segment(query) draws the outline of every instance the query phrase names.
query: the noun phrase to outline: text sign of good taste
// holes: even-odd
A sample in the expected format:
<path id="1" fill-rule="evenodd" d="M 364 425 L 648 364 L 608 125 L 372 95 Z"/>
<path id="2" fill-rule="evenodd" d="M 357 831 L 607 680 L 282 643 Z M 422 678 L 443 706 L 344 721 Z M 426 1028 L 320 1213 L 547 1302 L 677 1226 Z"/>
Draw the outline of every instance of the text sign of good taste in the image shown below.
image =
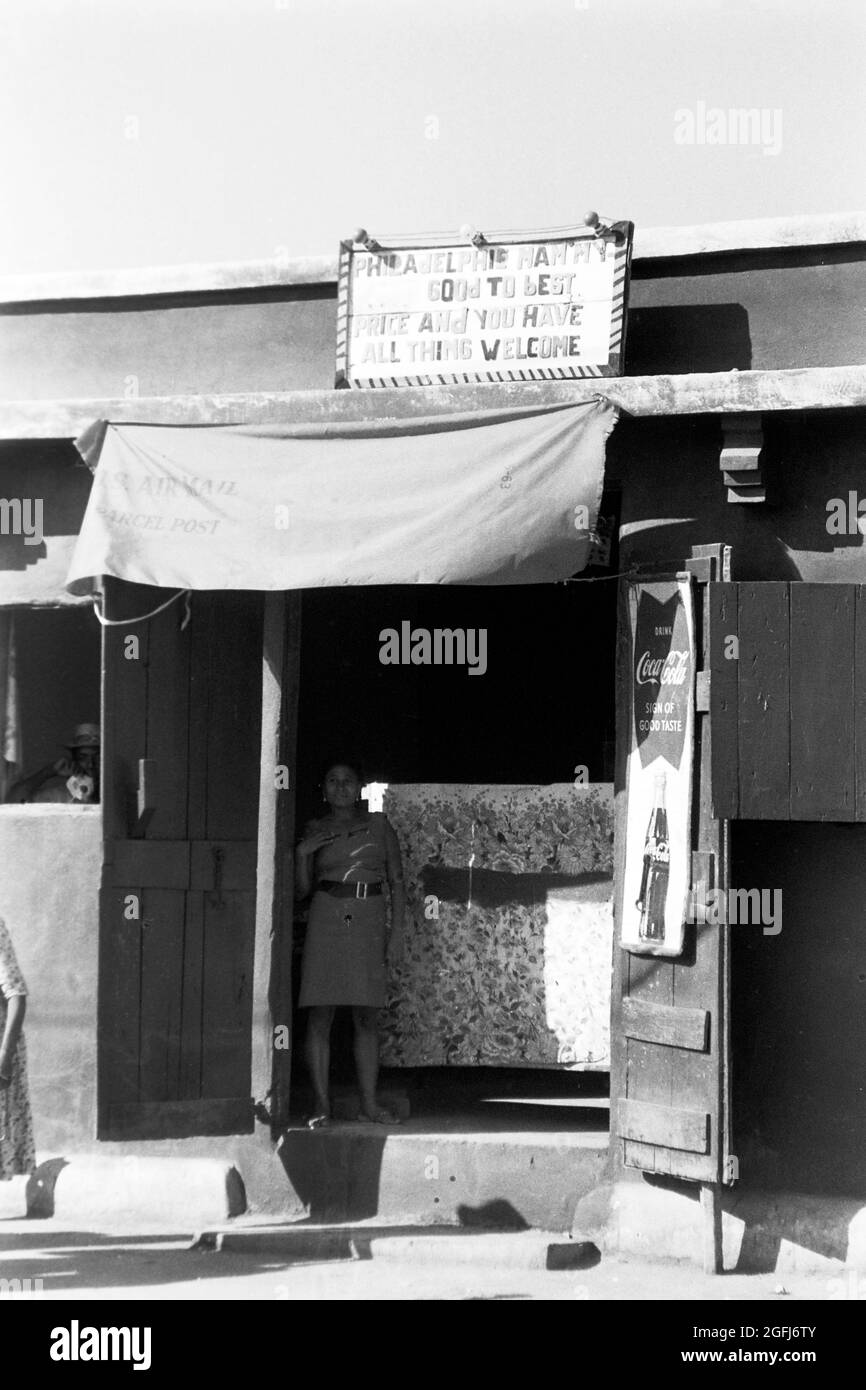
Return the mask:
<path id="1" fill-rule="evenodd" d="M 349 301 L 341 328 L 340 367 L 350 385 L 424 381 L 551 378 L 607 373 L 621 342 L 628 238 L 580 237 L 479 246 L 460 245 L 370 252 L 345 246 L 340 298 Z"/>

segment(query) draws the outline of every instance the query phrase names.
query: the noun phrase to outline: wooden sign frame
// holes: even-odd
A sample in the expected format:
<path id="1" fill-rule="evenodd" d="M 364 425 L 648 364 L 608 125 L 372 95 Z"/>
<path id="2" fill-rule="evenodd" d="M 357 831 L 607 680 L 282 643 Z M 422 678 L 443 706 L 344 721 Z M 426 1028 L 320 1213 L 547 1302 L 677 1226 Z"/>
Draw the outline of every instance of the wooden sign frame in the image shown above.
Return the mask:
<path id="1" fill-rule="evenodd" d="M 410 245 L 378 246 L 372 251 L 349 240 L 340 243 L 338 290 L 336 388 L 359 389 L 616 377 L 622 376 L 634 223 L 619 220 L 596 232 L 583 226 L 554 236 L 530 232 L 498 237 L 477 247 L 458 238 L 423 239 Z M 577 363 L 569 353 L 541 357 L 542 337 L 535 335 L 536 355 L 531 352 L 533 337 L 519 321 L 501 328 L 512 344 L 520 345 L 523 332 L 527 354 L 499 355 L 498 347 L 488 366 L 475 358 L 463 368 L 451 355 L 434 364 L 426 357 L 411 371 L 400 352 L 398 334 L 406 333 L 410 318 L 472 309 L 472 299 L 444 299 L 445 280 L 456 285 L 455 272 L 474 262 L 468 272 L 479 284 L 511 269 L 515 280 L 528 269 L 516 265 L 520 248 L 552 248 L 553 262 L 543 260 L 528 268 L 560 279 L 571 269 L 576 275 L 585 253 L 588 261 L 592 247 L 600 247 L 602 258 L 612 257 L 610 324 L 605 360 Z M 382 358 L 361 368 L 351 352 L 356 312 L 353 291 L 357 258 L 402 257 L 432 265 L 434 256 L 441 257 L 443 300 L 411 303 L 408 287 L 405 306 L 398 301 L 380 316 L 394 322 L 395 334 L 381 333 Z M 485 329 L 467 318 L 474 334 L 451 336 L 449 342 L 479 344 Z M 575 295 L 553 297 L 546 303 L 538 298 L 537 305 L 573 308 Z M 502 308 L 524 309 L 533 300 L 515 294 L 514 299 L 502 299 Z M 574 327 L 571 315 L 567 326 L 550 331 L 573 342 L 580 336 L 567 330 Z M 501 331 L 493 325 L 490 334 Z"/>

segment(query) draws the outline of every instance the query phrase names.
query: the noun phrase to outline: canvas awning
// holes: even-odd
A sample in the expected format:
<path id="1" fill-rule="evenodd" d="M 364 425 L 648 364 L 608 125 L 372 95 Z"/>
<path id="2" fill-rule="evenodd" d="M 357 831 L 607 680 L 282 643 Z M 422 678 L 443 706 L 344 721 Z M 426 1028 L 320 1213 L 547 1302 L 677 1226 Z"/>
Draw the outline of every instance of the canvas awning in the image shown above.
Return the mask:
<path id="1" fill-rule="evenodd" d="M 77 442 L 80 453 L 95 470 L 94 483 L 66 584 L 72 593 L 92 592 L 100 575 L 169 588 L 282 590 L 309 587 L 392 584 L 524 584 L 562 580 L 585 567 L 601 496 L 606 439 L 617 420 L 616 408 L 603 400 L 552 408 L 339 424 L 183 427 L 98 424 Z"/>

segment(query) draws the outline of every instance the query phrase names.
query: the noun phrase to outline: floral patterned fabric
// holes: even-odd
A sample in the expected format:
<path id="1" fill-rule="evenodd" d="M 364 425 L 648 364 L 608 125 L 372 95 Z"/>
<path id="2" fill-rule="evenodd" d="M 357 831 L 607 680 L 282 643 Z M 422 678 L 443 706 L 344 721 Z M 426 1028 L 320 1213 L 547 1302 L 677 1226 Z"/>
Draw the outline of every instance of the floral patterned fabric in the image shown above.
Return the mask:
<path id="1" fill-rule="evenodd" d="M 11 1068 L 11 1085 L 0 1092 L 0 1180 L 7 1180 L 14 1176 L 31 1173 L 35 1167 L 35 1155 L 27 1076 L 26 1044 L 22 1033 L 18 1041 Z M 10 936 L 4 922 L 0 918 L 0 1035 L 5 1028 L 9 998 L 28 994 L 26 985 L 19 968 Z"/>
<path id="2" fill-rule="evenodd" d="M 401 843 L 407 890 L 406 954 L 404 966 L 393 975 L 382 1023 L 382 1064 L 387 1066 L 496 1065 L 608 1070 L 612 946 L 613 790 L 611 784 L 530 786 L 389 785 L 383 807 Z"/>

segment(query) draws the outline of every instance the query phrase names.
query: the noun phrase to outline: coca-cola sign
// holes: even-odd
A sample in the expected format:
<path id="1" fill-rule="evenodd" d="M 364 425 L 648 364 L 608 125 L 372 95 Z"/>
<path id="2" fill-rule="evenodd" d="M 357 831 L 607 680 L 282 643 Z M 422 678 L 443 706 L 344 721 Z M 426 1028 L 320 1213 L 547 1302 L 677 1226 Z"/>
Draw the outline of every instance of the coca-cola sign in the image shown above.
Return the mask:
<path id="1" fill-rule="evenodd" d="M 661 757 L 674 769 L 680 766 L 683 752 L 687 709 L 693 682 L 693 662 L 685 611 L 681 595 L 676 587 L 671 594 L 669 583 L 641 586 L 638 598 L 634 643 L 634 686 L 633 699 L 635 736 L 643 767 Z"/>
<path id="2" fill-rule="evenodd" d="M 621 942 L 630 951 L 666 956 L 679 955 L 683 948 L 687 898 L 690 884 L 691 769 L 694 711 L 694 653 L 691 579 L 685 575 L 670 579 L 628 585 L 631 650 L 631 744 L 628 757 L 626 846 L 622 898 Z"/>

